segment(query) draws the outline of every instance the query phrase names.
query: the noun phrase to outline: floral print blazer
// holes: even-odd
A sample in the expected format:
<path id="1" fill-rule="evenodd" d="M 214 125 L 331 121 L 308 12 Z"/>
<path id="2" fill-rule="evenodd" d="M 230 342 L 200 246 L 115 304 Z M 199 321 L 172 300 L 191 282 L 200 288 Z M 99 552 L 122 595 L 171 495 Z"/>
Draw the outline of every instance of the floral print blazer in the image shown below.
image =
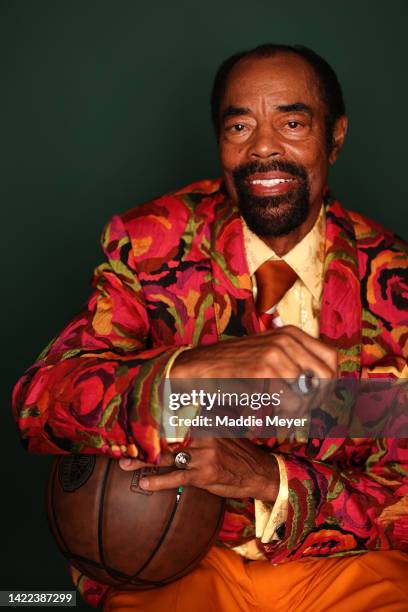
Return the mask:
<path id="1" fill-rule="evenodd" d="M 161 417 L 159 387 L 169 360 L 181 346 L 195 346 L 260 332 L 245 255 L 241 219 L 219 180 L 205 180 L 111 218 L 101 240 L 106 259 L 94 272 L 92 293 L 84 310 L 55 338 L 17 383 L 13 396 L 13 410 L 23 443 L 27 451 L 41 453 L 103 453 L 115 457 L 126 455 L 156 463 L 167 443 L 158 435 Z M 274 564 L 306 556 L 325 556 L 395 548 L 408 551 L 408 443 L 406 439 L 335 438 L 298 443 L 273 439 L 261 441 L 268 450 L 280 453 L 285 462 L 289 487 L 288 518 L 278 541 L 258 545 Z M 405 376 L 408 351 L 407 245 L 386 229 L 326 197 L 326 241 L 323 291 L 320 318 L 320 337 L 339 351 L 341 377 Z M 254 511 L 252 499 L 229 500 L 219 543 L 233 547 L 254 538 Z M 79 589 L 90 604 L 97 606 L 107 588 L 73 572 Z"/>

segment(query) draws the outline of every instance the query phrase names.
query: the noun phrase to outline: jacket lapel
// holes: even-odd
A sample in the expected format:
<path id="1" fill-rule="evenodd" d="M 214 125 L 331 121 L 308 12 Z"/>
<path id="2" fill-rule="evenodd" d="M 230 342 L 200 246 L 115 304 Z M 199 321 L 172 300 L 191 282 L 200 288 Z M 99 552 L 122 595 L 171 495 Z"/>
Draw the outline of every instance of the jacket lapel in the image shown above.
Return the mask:
<path id="1" fill-rule="evenodd" d="M 339 368 L 342 376 L 358 376 L 360 369 L 362 342 L 362 312 L 356 238 L 352 222 L 345 211 L 338 202 L 333 202 L 327 206 L 326 215 L 326 237 L 323 290 L 320 317 L 320 336 L 322 340 L 336 347 L 339 353 Z"/>
<path id="2" fill-rule="evenodd" d="M 252 290 L 252 282 L 249 274 L 245 252 L 243 236 L 242 224 L 238 211 L 231 201 L 226 197 L 217 206 L 214 212 L 214 219 L 212 224 L 210 252 L 212 265 L 215 315 L 218 334 L 220 339 L 224 339 L 254 334 L 260 332 Z"/>

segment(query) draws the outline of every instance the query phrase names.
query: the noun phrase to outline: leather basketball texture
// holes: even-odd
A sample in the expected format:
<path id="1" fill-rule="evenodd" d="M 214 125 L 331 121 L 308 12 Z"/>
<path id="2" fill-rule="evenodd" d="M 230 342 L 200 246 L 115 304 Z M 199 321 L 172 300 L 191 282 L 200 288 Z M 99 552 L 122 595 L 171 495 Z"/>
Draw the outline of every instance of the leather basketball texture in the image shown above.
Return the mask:
<path id="1" fill-rule="evenodd" d="M 145 492 L 139 486 L 139 479 L 146 473 L 163 473 L 176 469 L 172 467 L 147 466 L 134 471 L 125 471 L 120 468 L 117 460 L 97 455 L 73 455 L 57 456 L 53 461 L 47 491 L 47 511 L 49 524 L 60 550 L 80 572 L 105 584 L 128 590 L 155 588 L 176 580 L 191 571 L 205 555 L 214 543 L 222 524 L 225 500 L 202 489 L 189 486 L 155 492 Z"/>

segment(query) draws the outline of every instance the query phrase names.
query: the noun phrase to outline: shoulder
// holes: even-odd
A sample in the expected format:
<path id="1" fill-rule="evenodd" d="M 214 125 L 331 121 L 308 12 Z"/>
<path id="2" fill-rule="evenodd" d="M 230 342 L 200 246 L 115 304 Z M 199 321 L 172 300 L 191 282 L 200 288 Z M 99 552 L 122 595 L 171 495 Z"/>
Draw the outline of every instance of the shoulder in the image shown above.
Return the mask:
<path id="1" fill-rule="evenodd" d="M 337 202 L 333 202 L 329 207 L 328 212 L 340 230 L 346 233 L 355 240 L 356 245 L 358 252 L 365 252 L 371 259 L 388 251 L 398 255 L 408 263 L 408 243 L 396 233 L 380 224 L 376 221 L 356 211 L 346 209 Z"/>
<path id="2" fill-rule="evenodd" d="M 132 251 L 136 261 L 148 258 L 172 260 L 180 250 L 181 243 L 199 242 L 204 235 L 215 216 L 217 204 L 225 200 L 225 195 L 220 188 L 221 184 L 221 179 L 209 179 L 195 182 L 175 191 L 173 191 L 136 206 L 119 215 L 115 215 L 108 223 L 103 234 L 102 241 L 106 249 L 111 250 L 112 245 L 128 244 Z"/>
<path id="3" fill-rule="evenodd" d="M 208 179 L 192 183 L 178 190 L 172 191 L 152 200 L 134 207 L 120 215 L 122 221 L 131 234 L 134 226 L 149 226 L 158 223 L 175 231 L 191 218 L 197 216 L 211 217 L 215 203 L 219 200 L 221 179 Z"/>
<path id="4" fill-rule="evenodd" d="M 386 228 L 379 223 L 355 211 L 348 211 L 349 216 L 353 224 L 357 242 L 357 247 L 366 250 L 369 248 L 380 251 L 383 249 L 391 249 L 394 251 L 399 251 L 403 256 L 408 257 L 408 243 L 401 237 L 390 229 Z"/>

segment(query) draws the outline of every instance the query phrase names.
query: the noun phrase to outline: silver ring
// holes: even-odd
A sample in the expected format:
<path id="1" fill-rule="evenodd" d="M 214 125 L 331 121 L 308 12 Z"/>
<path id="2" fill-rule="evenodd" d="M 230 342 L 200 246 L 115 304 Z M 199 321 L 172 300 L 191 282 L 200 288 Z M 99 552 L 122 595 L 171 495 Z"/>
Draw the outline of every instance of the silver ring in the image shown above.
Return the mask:
<path id="1" fill-rule="evenodd" d="M 174 460 L 174 465 L 179 469 L 185 469 L 189 466 L 188 465 L 191 460 L 191 456 L 188 452 L 184 451 L 180 451 L 175 455 Z"/>
<path id="2" fill-rule="evenodd" d="M 294 387 L 295 387 L 295 391 L 303 395 L 309 395 L 312 391 L 316 391 L 319 387 L 320 383 L 319 379 L 315 376 L 313 372 L 309 371 L 305 371 L 297 377 Z"/>

